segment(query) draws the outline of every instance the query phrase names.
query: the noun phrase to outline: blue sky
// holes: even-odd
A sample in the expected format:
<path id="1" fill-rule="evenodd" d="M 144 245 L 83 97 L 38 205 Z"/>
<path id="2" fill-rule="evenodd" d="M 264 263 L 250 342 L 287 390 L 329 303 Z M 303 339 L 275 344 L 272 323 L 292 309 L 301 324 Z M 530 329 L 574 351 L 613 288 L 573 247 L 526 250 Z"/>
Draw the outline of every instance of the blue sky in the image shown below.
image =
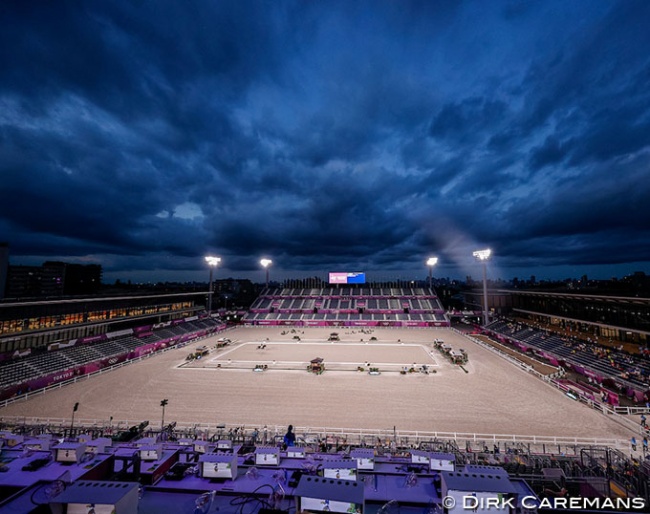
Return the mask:
<path id="1" fill-rule="evenodd" d="M 425 260 L 432 254 L 440 258 L 436 276 L 481 275 L 471 251 L 488 246 L 494 250 L 491 276 L 557 278 L 586 274 L 602 278 L 650 268 L 650 1 L 532 1 L 170 1 L 51 2 L 9 0 L 0 5 L 0 240 L 9 241 L 12 264 L 37 264 L 52 259 L 103 264 L 107 279 L 205 280 L 204 254 L 221 255 L 223 275 L 261 277 L 259 257 L 271 257 L 276 277 L 353 270 L 381 276 L 426 276 Z"/>

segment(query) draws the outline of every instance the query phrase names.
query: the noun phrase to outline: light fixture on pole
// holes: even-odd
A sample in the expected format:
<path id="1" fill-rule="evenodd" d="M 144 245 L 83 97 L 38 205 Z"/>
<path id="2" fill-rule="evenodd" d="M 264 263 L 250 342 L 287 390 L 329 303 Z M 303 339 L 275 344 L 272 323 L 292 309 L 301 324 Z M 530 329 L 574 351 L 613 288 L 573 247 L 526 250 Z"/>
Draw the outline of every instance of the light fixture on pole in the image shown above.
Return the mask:
<path id="1" fill-rule="evenodd" d="M 260 260 L 260 264 L 265 268 L 266 272 L 266 287 L 268 290 L 269 284 L 269 271 L 268 266 L 272 265 L 272 260 L 264 258 Z"/>
<path id="2" fill-rule="evenodd" d="M 438 257 L 430 257 L 426 262 L 426 263 L 429 268 L 429 287 L 431 290 L 432 286 L 432 267 L 436 265 L 438 261 Z"/>
<path id="3" fill-rule="evenodd" d="M 488 312 L 488 306 L 487 283 L 487 278 L 486 261 L 490 258 L 491 254 L 491 249 L 487 249 L 483 250 L 473 251 L 473 256 L 477 259 L 482 262 L 483 268 L 483 301 L 484 305 L 483 320 L 483 325 L 485 326 L 489 323 Z"/>
<path id="4" fill-rule="evenodd" d="M 206 256 L 205 259 L 206 262 L 209 266 L 210 271 L 209 280 L 208 304 L 207 307 L 208 314 L 211 314 L 212 305 L 213 287 L 213 270 L 221 261 L 221 257 L 211 256 Z"/>
<path id="5" fill-rule="evenodd" d="M 70 435 L 71 439 L 73 437 L 74 423 L 75 414 L 78 409 L 79 405 L 79 402 L 76 402 L 73 407 L 72 417 L 71 422 Z"/>
<path id="6" fill-rule="evenodd" d="M 168 399 L 163 399 L 160 404 L 160 405 L 162 408 L 161 430 L 161 432 L 164 428 L 164 421 L 165 411 L 165 407 L 168 403 Z"/>

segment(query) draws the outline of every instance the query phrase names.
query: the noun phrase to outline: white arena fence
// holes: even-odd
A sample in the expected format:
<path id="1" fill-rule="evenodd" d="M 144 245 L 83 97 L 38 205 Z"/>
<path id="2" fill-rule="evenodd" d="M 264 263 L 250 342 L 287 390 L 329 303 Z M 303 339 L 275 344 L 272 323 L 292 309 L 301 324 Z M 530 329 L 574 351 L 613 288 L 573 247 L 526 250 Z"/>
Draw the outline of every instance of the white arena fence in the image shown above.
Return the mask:
<path id="1" fill-rule="evenodd" d="M 585 447 L 607 447 L 628 450 L 630 441 L 616 438 L 598 438 L 563 436 L 547 436 L 458 432 L 418 431 L 400 430 L 395 427 L 384 429 L 365 429 L 322 427 L 306 427 L 294 426 L 298 444 L 307 445 L 321 443 L 334 444 L 344 446 L 380 446 L 400 448 L 417 446 L 421 444 L 453 442 L 464 451 L 468 446 L 475 451 L 482 451 L 484 445 L 516 444 L 536 447 L 561 448 L 564 453 L 568 448 Z M 276 425 L 207 423 L 173 422 L 173 431 L 176 436 L 206 440 L 212 438 L 237 438 L 269 443 L 280 442 L 288 427 Z M 74 419 L 74 429 L 79 433 L 102 430 L 105 436 L 115 435 L 120 432 L 141 424 L 142 420 Z M 48 427 L 50 431 L 71 429 L 72 418 L 0 417 L 0 424 L 13 427 Z M 153 421 L 145 429 L 152 433 L 161 433 L 160 424 Z"/>

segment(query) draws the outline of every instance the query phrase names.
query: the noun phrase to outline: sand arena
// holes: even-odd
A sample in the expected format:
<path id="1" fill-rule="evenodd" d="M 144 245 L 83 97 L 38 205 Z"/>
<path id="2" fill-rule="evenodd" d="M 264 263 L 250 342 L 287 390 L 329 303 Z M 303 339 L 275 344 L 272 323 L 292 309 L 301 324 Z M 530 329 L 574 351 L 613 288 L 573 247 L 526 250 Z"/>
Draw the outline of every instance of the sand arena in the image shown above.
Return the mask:
<path id="1" fill-rule="evenodd" d="M 165 420 L 189 423 L 284 426 L 290 424 L 300 427 L 424 431 L 616 439 L 627 440 L 630 435 L 625 428 L 598 412 L 567 397 L 561 392 L 450 329 L 375 329 L 371 332 L 348 328 L 304 328 L 292 333 L 290 327 L 246 328 L 242 327 L 58 389 L 10 405 L 0 410 L 1 417 L 69 418 L 75 401 L 80 403 L 76 420 L 102 423 L 112 417 L 115 422 L 161 421 L 160 400 L 168 398 Z M 431 344 L 437 338 L 457 349 L 464 348 L 469 356 L 466 372 L 449 362 Z M 210 354 L 190 365 L 184 361 L 189 352 L 202 344 L 211 347 Z M 306 364 L 315 357 L 325 358 L 326 370 L 321 376 L 306 372 Z M 437 372 L 400 374 L 399 370 L 415 363 Z M 378 377 L 357 371 L 357 366 L 377 366 L 383 372 Z M 223 348 L 215 349 L 218 337 L 229 337 L 234 343 Z M 333 330 L 338 332 L 341 342 L 326 341 Z M 260 373 L 252 372 L 256 364 L 267 365 L 267 370 Z"/>

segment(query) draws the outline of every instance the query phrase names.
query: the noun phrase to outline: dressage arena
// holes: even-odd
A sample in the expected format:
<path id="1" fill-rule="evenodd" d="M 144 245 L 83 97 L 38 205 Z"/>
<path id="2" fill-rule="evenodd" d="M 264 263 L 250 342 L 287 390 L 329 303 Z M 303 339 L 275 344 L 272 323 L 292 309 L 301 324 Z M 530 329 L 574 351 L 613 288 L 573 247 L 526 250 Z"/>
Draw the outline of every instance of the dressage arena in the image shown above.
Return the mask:
<path id="1" fill-rule="evenodd" d="M 164 422 L 269 426 L 294 425 L 298 427 L 350 429 L 419 431 L 615 439 L 629 439 L 631 434 L 614 420 L 567 397 L 560 391 L 450 329 L 381 329 L 363 330 L 346 327 L 309 328 L 273 327 L 241 327 L 149 358 L 10 405 L 0 410 L 0 417 L 70 418 L 75 401 L 80 403 L 75 417 L 79 421 L 93 420 L 97 423 L 149 420 L 152 425 L 161 426 L 161 399 L 169 399 Z M 456 350 L 464 349 L 470 357 L 464 370 L 450 362 L 432 344 L 438 338 Z M 324 359 L 326 371 L 319 375 L 307 371 L 308 362 L 318 357 Z M 185 361 L 188 354 L 204 344 L 211 352 L 199 360 Z M 400 374 L 400 369 L 424 366 L 428 372 Z M 221 337 L 232 339 L 231 344 L 217 349 L 217 340 Z M 335 330 L 342 341 L 328 342 L 328 336 Z M 378 367 L 381 374 L 375 377 L 368 374 L 368 367 Z M 267 368 L 261 372 L 252 371 L 257 364 Z"/>

